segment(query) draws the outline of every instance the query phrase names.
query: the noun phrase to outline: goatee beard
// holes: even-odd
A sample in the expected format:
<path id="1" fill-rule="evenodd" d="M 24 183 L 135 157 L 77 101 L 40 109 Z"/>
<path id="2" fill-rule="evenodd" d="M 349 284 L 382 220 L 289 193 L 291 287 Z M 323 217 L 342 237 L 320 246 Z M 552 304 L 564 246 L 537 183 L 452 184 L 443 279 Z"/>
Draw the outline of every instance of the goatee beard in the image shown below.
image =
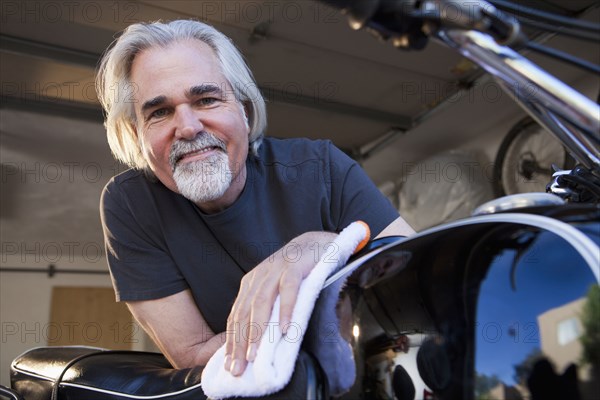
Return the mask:
<path id="1" fill-rule="evenodd" d="M 199 204 L 215 200 L 223 196 L 232 183 L 233 175 L 230 167 L 225 144 L 222 140 L 207 132 L 202 132 L 191 141 L 179 140 L 173 143 L 170 153 L 169 160 L 173 173 L 173 177 L 180 194 L 195 203 Z M 184 163 L 179 162 L 184 155 L 194 151 L 198 151 L 207 148 L 216 153 L 205 159 Z"/>

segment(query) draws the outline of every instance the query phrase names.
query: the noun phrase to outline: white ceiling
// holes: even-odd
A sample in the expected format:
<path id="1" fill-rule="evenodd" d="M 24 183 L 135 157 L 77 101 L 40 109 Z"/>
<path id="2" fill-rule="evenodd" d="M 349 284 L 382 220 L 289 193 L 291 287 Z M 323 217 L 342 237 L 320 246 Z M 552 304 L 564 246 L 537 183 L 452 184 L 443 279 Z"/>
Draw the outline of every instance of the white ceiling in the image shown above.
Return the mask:
<path id="1" fill-rule="evenodd" d="M 119 167 L 111 158 L 101 124 L 101 115 L 93 90 L 94 68 L 99 57 L 118 32 L 133 22 L 161 19 L 196 18 L 212 24 L 232 38 L 244 54 L 268 101 L 269 119 L 268 136 L 329 138 L 340 147 L 355 154 L 370 148 L 395 128 L 409 129 L 407 133 L 396 135 L 369 158 L 361 162 L 377 183 L 396 179 L 400 160 L 410 162 L 481 139 L 498 127 L 507 127 L 522 114 L 506 95 L 491 99 L 486 80 L 415 125 L 415 118 L 439 103 L 474 73 L 472 66 L 450 50 L 432 42 L 421 52 L 395 50 L 389 43 L 378 41 L 364 31 L 351 31 L 344 16 L 314 1 L 281 2 L 277 1 L 137 1 L 107 1 L 49 2 L 37 1 L 7 2 L 1 17 L 0 73 L 2 81 L 2 103 L 0 126 L 2 180 L 0 217 L 2 240 L 16 243 L 85 242 L 102 243 L 97 206 L 102 187 Z M 596 63 L 600 61 L 599 45 L 574 46 L 572 41 L 553 38 L 550 43 Z M 540 57 L 532 58 L 567 82 L 581 80 L 586 74 Z M 595 1 L 563 1 L 544 4 L 561 4 L 562 9 L 580 10 Z M 587 17 L 598 20 L 597 11 Z"/>

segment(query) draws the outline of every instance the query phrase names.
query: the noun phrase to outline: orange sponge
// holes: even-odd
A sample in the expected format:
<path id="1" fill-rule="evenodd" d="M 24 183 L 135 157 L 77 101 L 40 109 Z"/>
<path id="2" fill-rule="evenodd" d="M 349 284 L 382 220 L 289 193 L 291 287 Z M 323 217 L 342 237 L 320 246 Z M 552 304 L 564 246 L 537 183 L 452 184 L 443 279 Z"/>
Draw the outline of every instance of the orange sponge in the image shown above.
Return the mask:
<path id="1" fill-rule="evenodd" d="M 363 225 L 367 232 L 365 237 L 357 246 L 353 254 L 356 254 L 366 246 L 370 239 L 371 233 L 368 224 L 363 221 L 355 221 Z"/>

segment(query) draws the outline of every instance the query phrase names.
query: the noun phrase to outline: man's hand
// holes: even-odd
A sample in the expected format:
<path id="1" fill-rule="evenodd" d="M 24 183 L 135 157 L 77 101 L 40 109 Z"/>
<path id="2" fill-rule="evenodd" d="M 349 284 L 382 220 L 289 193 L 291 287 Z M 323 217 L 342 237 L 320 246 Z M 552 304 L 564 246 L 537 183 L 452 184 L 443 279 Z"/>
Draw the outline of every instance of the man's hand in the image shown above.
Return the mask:
<path id="1" fill-rule="evenodd" d="M 338 234 L 326 232 L 309 232 L 299 236 L 256 267 L 242 278 L 240 289 L 227 322 L 225 368 L 235 376 L 241 375 L 246 368 L 247 362 L 255 359 L 260 340 L 264 332 L 269 328 L 268 323 L 277 295 L 280 295 L 280 326 L 275 328 L 281 329 L 284 334 L 290 323 L 298 292 L 303 279 L 311 272 L 323 255 L 328 255 L 334 259 L 336 249 L 332 248 L 332 243 Z"/>

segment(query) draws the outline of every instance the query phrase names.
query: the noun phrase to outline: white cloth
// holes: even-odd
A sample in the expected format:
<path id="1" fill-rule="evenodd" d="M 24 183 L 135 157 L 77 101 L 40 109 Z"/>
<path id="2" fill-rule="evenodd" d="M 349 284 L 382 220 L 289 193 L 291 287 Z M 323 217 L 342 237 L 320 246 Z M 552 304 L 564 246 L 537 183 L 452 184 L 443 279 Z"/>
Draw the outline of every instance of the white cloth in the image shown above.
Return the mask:
<path id="1" fill-rule="evenodd" d="M 295 307 L 292 314 L 291 323 L 286 336 L 282 336 L 279 324 L 280 298 L 276 299 L 270 319 L 269 328 L 264 331 L 254 362 L 249 362 L 242 376 L 236 377 L 224 369 L 225 346 L 221 347 L 211 358 L 203 371 L 201 384 L 204 392 L 210 398 L 219 399 L 238 396 L 245 397 L 264 396 L 281 390 L 290 381 L 298 354 L 316 301 L 326 279 L 348 260 L 360 242 L 368 236 L 368 231 L 364 224 L 356 222 L 346 227 L 334 240 L 329 248 L 335 251 L 327 250 L 310 274 L 303 281 L 300 287 Z"/>

